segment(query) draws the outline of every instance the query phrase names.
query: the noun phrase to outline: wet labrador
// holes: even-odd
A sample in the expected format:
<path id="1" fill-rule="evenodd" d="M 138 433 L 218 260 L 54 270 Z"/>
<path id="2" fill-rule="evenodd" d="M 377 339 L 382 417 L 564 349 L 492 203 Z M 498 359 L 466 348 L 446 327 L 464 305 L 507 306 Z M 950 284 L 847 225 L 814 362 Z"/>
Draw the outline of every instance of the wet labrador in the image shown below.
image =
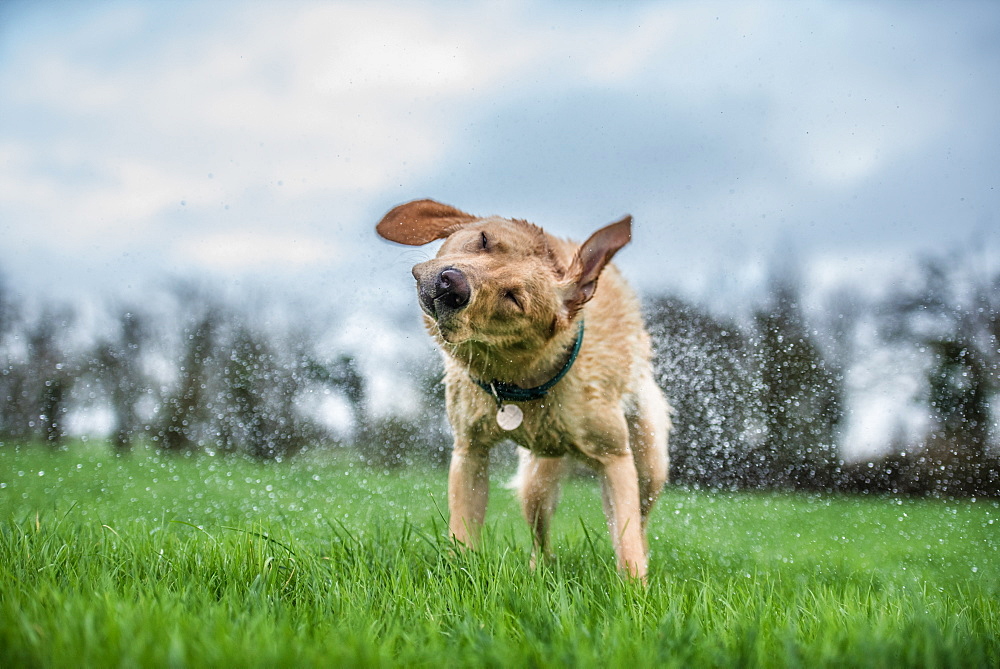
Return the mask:
<path id="1" fill-rule="evenodd" d="M 377 224 L 377 232 L 389 241 L 416 246 L 444 239 L 436 258 L 418 264 L 412 269 L 426 326 L 444 353 L 447 414 L 455 437 L 449 476 L 449 530 L 458 543 L 476 547 L 487 507 L 489 451 L 496 444 L 508 438 L 520 446 L 516 483 L 524 515 L 533 530 L 535 557 L 549 553 L 548 530 L 558 499 L 560 478 L 569 456 L 583 461 L 599 473 L 605 514 L 620 568 L 632 576 L 646 578 L 648 548 L 644 528 L 667 477 L 670 407 L 653 377 L 650 340 L 643 323 L 638 299 L 610 260 L 631 239 L 631 216 L 596 231 L 582 245 L 558 238 L 523 220 L 474 216 L 432 200 L 418 200 L 395 207 Z"/>

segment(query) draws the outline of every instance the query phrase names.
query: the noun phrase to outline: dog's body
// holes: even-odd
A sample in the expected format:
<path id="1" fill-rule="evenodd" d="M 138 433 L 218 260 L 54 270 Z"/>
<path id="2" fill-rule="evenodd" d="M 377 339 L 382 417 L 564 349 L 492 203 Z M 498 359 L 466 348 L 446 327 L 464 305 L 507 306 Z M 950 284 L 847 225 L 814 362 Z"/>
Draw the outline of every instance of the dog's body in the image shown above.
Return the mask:
<path id="1" fill-rule="evenodd" d="M 396 206 L 377 226 L 385 239 L 416 246 L 444 237 L 445 241 L 436 258 L 413 267 L 426 325 L 445 353 L 447 411 L 455 439 L 449 478 L 450 533 L 461 543 L 475 546 L 484 519 L 488 489 L 488 452 L 498 442 L 509 438 L 522 447 L 517 480 L 523 511 L 534 532 L 536 550 L 546 554 L 549 523 L 557 501 L 559 480 L 567 454 L 583 460 L 601 474 L 604 507 L 620 567 L 632 575 L 646 577 L 645 523 L 667 477 L 667 437 L 670 427 L 669 408 L 652 375 L 650 343 L 635 296 L 609 260 L 630 238 L 630 217 L 602 229 L 581 246 L 553 237 L 530 223 L 493 217 L 479 218 L 427 199 Z M 503 389 L 542 389 L 527 399 L 506 399 Z M 498 406 L 514 404 L 517 417 L 508 423 L 498 416 Z"/>

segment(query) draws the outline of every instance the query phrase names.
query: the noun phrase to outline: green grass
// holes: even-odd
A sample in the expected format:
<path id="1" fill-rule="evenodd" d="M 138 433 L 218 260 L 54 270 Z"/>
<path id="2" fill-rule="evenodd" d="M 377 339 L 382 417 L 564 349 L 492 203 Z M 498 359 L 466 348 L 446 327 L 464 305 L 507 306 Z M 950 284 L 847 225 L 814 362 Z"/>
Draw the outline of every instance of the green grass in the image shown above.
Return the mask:
<path id="1" fill-rule="evenodd" d="M 651 525 L 651 570 L 648 588 L 623 579 L 616 572 L 593 480 L 569 481 L 554 530 L 557 559 L 534 572 L 528 569 L 529 538 L 510 492 L 494 485 L 484 549 L 477 553 L 454 552 L 445 536 L 446 472 L 419 468 L 383 473 L 331 456 L 268 464 L 205 456 L 170 458 L 142 452 L 120 459 L 93 445 L 76 445 L 66 452 L 0 448 L 0 666 L 742 666 L 921 666 L 1000 667 L 1000 506 L 995 500 L 961 501 L 712 493 L 667 489 Z"/>

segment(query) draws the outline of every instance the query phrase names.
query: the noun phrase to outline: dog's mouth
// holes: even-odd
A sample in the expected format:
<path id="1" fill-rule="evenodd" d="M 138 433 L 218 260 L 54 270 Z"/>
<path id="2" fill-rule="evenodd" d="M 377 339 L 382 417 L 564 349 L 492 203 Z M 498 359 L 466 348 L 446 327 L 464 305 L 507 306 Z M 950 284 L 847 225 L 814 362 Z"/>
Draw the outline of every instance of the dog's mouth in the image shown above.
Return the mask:
<path id="1" fill-rule="evenodd" d="M 445 342 L 449 344 L 459 344 L 467 338 L 464 321 L 457 314 L 450 312 L 443 314 L 439 311 L 435 311 L 433 303 L 428 308 L 421 299 L 421 306 L 427 320 L 428 326 L 432 334 L 436 335 Z"/>
<path id="2" fill-rule="evenodd" d="M 424 313 L 436 321 L 437 319 L 437 311 L 435 303 L 435 299 L 432 295 L 426 296 L 418 292 L 419 298 L 419 303 Z"/>
<path id="3" fill-rule="evenodd" d="M 419 302 L 424 312 L 436 320 L 440 320 L 452 315 L 460 309 L 462 305 L 458 305 L 454 295 L 446 293 L 436 293 L 421 291 L 419 293 Z"/>

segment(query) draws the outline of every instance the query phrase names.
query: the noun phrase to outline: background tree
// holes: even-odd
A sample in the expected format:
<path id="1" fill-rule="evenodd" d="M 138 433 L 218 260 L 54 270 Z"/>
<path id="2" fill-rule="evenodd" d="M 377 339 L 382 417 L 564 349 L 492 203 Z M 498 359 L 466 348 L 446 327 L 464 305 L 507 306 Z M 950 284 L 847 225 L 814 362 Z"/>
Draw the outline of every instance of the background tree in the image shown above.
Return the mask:
<path id="1" fill-rule="evenodd" d="M 293 455 L 321 438 L 322 432 L 315 420 L 300 413 L 296 406 L 297 399 L 309 380 L 309 357 L 304 340 L 287 334 L 281 337 L 271 337 L 243 323 L 232 329 L 232 339 L 224 344 L 227 354 L 222 373 L 222 396 L 217 404 L 221 425 L 217 431 L 223 448 L 230 450 L 240 449 L 256 458 L 267 459 Z"/>
<path id="2" fill-rule="evenodd" d="M 15 346 L 15 340 L 23 327 L 20 306 L 10 290 L 4 276 L 0 273 L 0 445 L 9 441 L 17 441 L 27 436 L 27 426 L 30 419 L 22 412 L 26 390 L 28 366 L 23 356 L 19 356 Z"/>
<path id="3" fill-rule="evenodd" d="M 160 407 L 159 423 L 154 440 L 160 449 L 173 452 L 198 449 L 204 444 L 202 438 L 211 408 L 207 403 L 211 369 L 214 358 L 217 334 L 222 320 L 222 309 L 191 290 L 183 288 L 179 290 L 181 301 L 189 311 L 182 327 L 176 367 L 177 378 L 172 389 L 165 396 Z"/>
<path id="4" fill-rule="evenodd" d="M 107 400 L 112 416 L 111 440 L 113 449 L 122 454 L 131 451 L 137 436 L 145 432 L 145 426 L 139 414 L 139 404 L 143 397 L 148 395 L 150 382 L 143 370 L 143 354 L 147 345 L 148 333 L 142 316 L 138 315 L 135 309 L 121 309 L 118 314 L 115 332 L 109 337 L 98 342 L 91 363 L 93 373 Z"/>
<path id="5" fill-rule="evenodd" d="M 766 465 L 768 478 L 776 484 L 792 487 L 829 488 L 834 485 L 839 463 L 838 429 L 843 417 L 843 378 L 825 358 L 816 339 L 805 322 L 797 284 L 791 273 L 777 273 L 771 280 L 768 298 L 755 315 L 755 344 L 761 370 L 762 390 L 762 405 L 765 421 L 764 439 L 759 452 Z"/>
<path id="6" fill-rule="evenodd" d="M 445 411 L 445 391 L 443 381 L 444 367 L 440 356 L 432 356 L 426 365 L 413 368 L 407 376 L 416 382 L 411 389 L 416 395 L 416 410 L 385 416 L 367 415 L 355 444 L 365 462 L 377 467 L 398 467 L 424 461 L 437 466 L 445 466 L 450 458 L 452 439 Z M 495 449 L 491 456 L 496 463 L 503 457 L 504 449 Z"/>
<path id="7" fill-rule="evenodd" d="M 929 410 L 930 428 L 922 443 L 916 448 L 925 464 L 924 476 L 936 476 L 940 492 L 967 494 L 996 494 L 1000 483 L 1000 460 L 997 453 L 997 396 L 1000 391 L 1000 271 L 989 272 L 987 259 L 975 251 L 961 249 L 944 255 L 923 259 L 913 280 L 901 283 L 885 302 L 882 332 L 889 342 L 906 345 L 929 358 L 921 400 Z"/>
<path id="8" fill-rule="evenodd" d="M 357 359 L 353 356 L 345 353 L 340 355 L 330 363 L 321 363 L 316 357 L 306 357 L 304 368 L 304 373 L 308 379 L 342 395 L 346 399 L 351 412 L 353 427 L 353 436 L 357 441 L 364 432 L 369 418 L 368 411 L 366 384 Z"/>
<path id="9" fill-rule="evenodd" d="M 655 348 L 654 367 L 657 379 L 675 410 L 673 431 L 670 439 L 671 462 L 671 480 L 678 483 L 730 488 L 765 485 L 767 481 L 757 456 L 764 427 L 758 398 L 762 388 L 758 367 L 748 339 L 736 323 L 714 317 L 707 312 L 676 297 L 658 297 L 649 301 L 646 318 Z"/>
<path id="10" fill-rule="evenodd" d="M 26 338 L 28 368 L 25 377 L 25 389 L 21 394 L 21 406 L 19 411 L 21 420 L 27 419 L 27 433 L 32 439 L 45 442 L 54 447 L 62 447 L 67 436 L 66 421 L 70 405 L 71 393 L 79 372 L 78 363 L 69 353 L 67 335 L 74 318 L 73 310 L 63 307 L 46 307 L 27 329 Z"/>

